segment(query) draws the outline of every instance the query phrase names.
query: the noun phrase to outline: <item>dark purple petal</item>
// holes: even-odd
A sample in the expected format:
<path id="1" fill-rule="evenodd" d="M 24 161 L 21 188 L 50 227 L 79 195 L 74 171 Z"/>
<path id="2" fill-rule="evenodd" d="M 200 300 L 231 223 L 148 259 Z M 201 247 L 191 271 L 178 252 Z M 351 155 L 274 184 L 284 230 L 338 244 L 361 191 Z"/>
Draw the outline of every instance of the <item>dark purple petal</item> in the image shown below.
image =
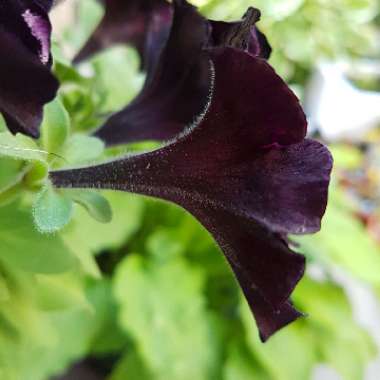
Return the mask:
<path id="1" fill-rule="evenodd" d="M 232 23 L 212 21 L 208 22 L 198 13 L 196 9 L 185 1 L 174 1 L 175 10 L 173 24 L 169 39 L 155 71 L 150 70 L 144 88 L 138 97 L 126 108 L 110 117 L 106 122 L 96 133 L 107 145 L 114 145 L 144 140 L 169 140 L 183 131 L 203 110 L 208 99 L 210 88 L 210 72 L 204 48 L 216 46 L 234 46 L 242 50 L 248 50 L 253 56 L 268 57 L 271 49 L 264 36 L 254 27 L 260 16 L 260 11 L 250 7 L 242 21 Z"/>
<path id="2" fill-rule="evenodd" d="M 203 53 L 202 49 L 208 38 L 208 24 L 195 8 L 186 2 L 178 1 L 174 3 L 175 8 L 172 28 L 166 45 L 153 73 L 149 75 L 143 90 L 137 98 L 127 107 L 122 111 L 115 114 L 95 133 L 109 145 L 145 140 L 167 140 L 178 134 L 202 112 L 206 106 L 211 84 L 211 76 L 209 60 L 207 54 Z"/>
<path id="3" fill-rule="evenodd" d="M 0 3 L 0 52 L 1 56 L 0 65 L 0 111 L 3 115 L 11 132 L 20 132 L 33 137 L 39 137 L 39 127 L 42 117 L 42 106 L 54 98 L 58 87 L 57 81 L 50 71 L 51 62 L 50 43 L 51 25 L 43 5 L 47 7 L 47 1 L 43 4 L 36 1 L 7 0 Z"/>
<path id="4" fill-rule="evenodd" d="M 128 157 L 93 167 L 61 171 L 51 173 L 52 182 L 59 187 L 96 187 L 128 191 L 156 197 L 176 203 L 192 213 L 208 229 L 220 246 L 233 269 L 255 316 L 263 339 L 299 316 L 288 301 L 290 294 L 304 273 L 304 258 L 290 250 L 282 236 L 287 233 L 304 233 L 317 231 L 327 203 L 327 191 L 332 163 L 331 156 L 326 148 L 318 142 L 304 139 L 306 124 L 304 115 L 297 99 L 284 83 L 264 60 L 233 48 L 215 49 L 210 55 L 215 76 L 211 102 L 202 119 L 178 139 L 155 151 Z"/>
<path id="5" fill-rule="evenodd" d="M 295 310 L 289 301 L 290 294 L 304 274 L 305 264 L 305 257 L 293 252 L 289 249 L 286 242 L 278 235 L 265 228 L 251 219 L 240 217 L 228 211 L 205 206 L 196 202 L 187 208 L 205 227 L 213 236 L 222 250 L 236 277 L 256 320 L 259 330 L 261 339 L 265 341 L 274 333 L 286 325 L 299 318 L 302 314 Z"/>
<path id="6" fill-rule="evenodd" d="M 145 40 L 144 51 L 142 58 L 143 60 L 143 68 L 146 72 L 146 78 L 144 86 L 145 87 L 150 83 L 153 78 L 161 57 L 163 51 L 167 43 L 170 33 L 172 27 L 173 15 L 174 10 L 172 6 L 167 6 L 159 9 L 152 13 L 149 24 L 147 26 L 147 31 Z"/>
<path id="7" fill-rule="evenodd" d="M 40 59 L 41 63 L 46 64 L 51 64 L 50 45 L 51 25 L 46 10 L 35 0 L 3 0 L 0 4 L 0 25 L 5 31 L 10 33 L 17 37 L 24 46 Z"/>
<path id="8" fill-rule="evenodd" d="M 248 51 L 255 56 L 260 56 L 261 58 L 268 59 L 270 58 L 272 51 L 271 45 L 269 43 L 267 38 L 264 33 L 263 33 L 257 28 L 255 28 L 251 30 L 252 38 L 251 38 Z"/>
<path id="9" fill-rule="evenodd" d="M 150 57 L 159 53 L 166 38 L 171 24 L 171 5 L 165 0 L 101 0 L 105 7 L 105 13 L 101 21 L 81 50 L 73 60 L 77 63 L 84 60 L 104 49 L 112 46 L 116 44 L 130 44 L 138 50 L 143 60 L 145 53 Z M 146 52 L 146 41 L 151 22 L 153 22 L 153 29 L 159 33 L 150 40 L 150 44 Z"/>
<path id="10" fill-rule="evenodd" d="M 252 218 L 241 217 L 232 211 L 214 207 L 205 207 L 203 203 L 184 201 L 178 198 L 177 203 L 181 204 L 199 220 L 213 236 L 220 246 L 229 262 L 236 272 L 238 280 L 246 284 L 249 288 L 256 289 L 269 304 L 277 307 L 287 301 L 292 291 L 304 273 L 305 259 L 302 255 L 292 252 L 278 234 L 272 232 L 258 223 Z"/>
<path id="11" fill-rule="evenodd" d="M 250 281 L 244 280 L 241 275 L 240 277 L 239 283 L 241 287 L 256 321 L 258 328 L 261 341 L 266 342 L 271 336 L 284 327 L 300 318 L 304 316 L 304 314 L 296 310 L 293 306 L 290 300 L 284 303 L 279 308 L 274 308 L 262 297 L 258 291 L 248 286 Z M 234 270 L 235 274 L 238 275 L 236 271 Z"/>

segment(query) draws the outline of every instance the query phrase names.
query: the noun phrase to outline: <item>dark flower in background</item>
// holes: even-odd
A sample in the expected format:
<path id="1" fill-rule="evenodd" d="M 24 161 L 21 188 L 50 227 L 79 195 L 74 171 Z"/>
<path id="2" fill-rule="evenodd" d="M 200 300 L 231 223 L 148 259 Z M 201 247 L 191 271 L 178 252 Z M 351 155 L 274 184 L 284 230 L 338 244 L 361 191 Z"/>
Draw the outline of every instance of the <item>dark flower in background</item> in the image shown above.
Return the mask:
<path id="1" fill-rule="evenodd" d="M 162 38 L 168 31 L 168 23 L 155 22 L 154 12 L 147 27 L 146 48 L 147 78 L 143 89 L 136 99 L 123 110 L 112 115 L 96 133 L 107 145 L 114 145 L 146 140 L 156 140 L 163 141 L 171 139 L 183 131 L 183 126 L 193 122 L 195 117 L 201 113 L 207 103 L 210 84 L 210 80 L 207 55 L 203 53 L 206 48 L 221 46 L 234 46 L 260 57 L 269 58 L 271 49 L 265 37 L 255 26 L 260 17 L 259 11 L 251 7 L 241 22 L 227 22 L 207 20 L 198 13 L 196 9 L 185 1 L 174 1 L 174 15 L 168 39 Z"/>
<path id="2" fill-rule="evenodd" d="M 95 134 L 109 145 L 113 145 L 146 140 L 168 140 L 184 130 L 184 125 L 192 122 L 204 109 L 207 103 L 211 85 L 210 78 L 208 57 L 203 52 L 203 48 L 207 45 L 209 33 L 209 26 L 206 20 L 188 3 L 179 1 L 174 3 L 174 16 L 170 33 L 166 41 L 163 41 L 162 54 L 151 54 L 155 61 L 154 64 L 148 63 L 149 68 L 145 84 L 140 94 L 123 110 L 112 115 L 106 122 Z M 147 40 L 148 44 L 155 31 L 150 29 Z"/>
<path id="3" fill-rule="evenodd" d="M 58 82 L 50 71 L 52 60 L 50 52 L 50 41 L 51 27 L 47 12 L 49 11 L 52 5 L 52 1 L 46 0 L 2 0 L 0 4 L 0 109 L 9 129 L 13 133 L 19 132 L 37 138 L 39 134 L 39 126 L 41 122 L 44 104 L 50 101 L 55 97 L 58 86 Z"/>
<path id="4" fill-rule="evenodd" d="M 171 18 L 172 9 L 169 3 L 165 0 L 100 0 L 104 5 L 105 9 L 105 13 L 101 21 L 89 39 L 74 59 L 74 62 L 79 62 L 90 57 L 102 50 L 117 44 L 130 44 L 136 48 L 139 52 L 144 61 L 145 53 L 150 59 L 153 52 L 161 46 L 161 41 L 166 39 L 171 23 Z M 148 30 L 151 26 L 156 33 L 149 38 L 154 38 L 149 43 L 148 49 L 146 44 Z"/>
<path id="5" fill-rule="evenodd" d="M 292 307 L 289 297 L 304 272 L 305 261 L 303 256 L 291 251 L 286 241 L 286 234 L 302 234 L 318 231 L 325 210 L 332 159 L 327 149 L 317 141 L 305 140 L 306 120 L 298 100 L 265 60 L 240 49 L 245 40 L 238 38 L 234 47 L 209 48 L 201 53 L 207 55 L 210 84 L 210 98 L 206 109 L 191 126 L 182 126 L 182 133 L 161 148 L 151 152 L 125 157 L 98 166 L 51 172 L 50 177 L 55 186 L 60 187 L 116 189 L 156 197 L 176 203 L 194 215 L 215 238 L 231 266 L 256 319 L 262 340 L 266 340 L 280 328 L 302 315 Z M 172 107 L 181 107 L 179 99 Z"/>

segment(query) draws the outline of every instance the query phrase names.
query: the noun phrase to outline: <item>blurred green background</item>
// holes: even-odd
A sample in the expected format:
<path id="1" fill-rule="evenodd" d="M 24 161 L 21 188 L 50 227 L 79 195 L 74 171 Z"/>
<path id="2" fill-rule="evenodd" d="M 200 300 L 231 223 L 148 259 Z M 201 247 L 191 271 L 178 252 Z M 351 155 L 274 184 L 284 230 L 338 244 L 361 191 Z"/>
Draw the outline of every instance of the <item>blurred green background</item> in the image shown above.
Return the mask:
<path id="1" fill-rule="evenodd" d="M 380 330 L 380 273 L 380 135 L 374 127 L 354 141 L 344 138 L 329 145 L 335 159 L 329 206 L 320 233 L 297 240 L 308 261 L 308 273 L 295 291 L 294 303 L 309 315 L 281 331 L 263 346 L 259 341 L 255 325 L 247 306 L 225 261 L 209 235 L 192 217 L 173 205 L 127 194 L 103 192 L 113 208 L 113 219 L 108 225 L 97 222 L 77 206 L 69 224 L 54 235 L 41 235 L 34 226 L 30 214 L 30 200 L 34 190 L 18 182 L 14 174 L 28 157 L 0 157 L 0 379 L 9 380 L 291 380 L 376 380 L 380 371 L 377 361 L 379 341 L 376 330 Z M 269 38 L 274 51 L 270 62 L 303 99 L 311 75 L 321 60 L 355 62 L 359 59 L 380 63 L 380 2 L 372 0 L 194 0 L 204 14 L 212 18 L 224 20 L 239 19 L 251 5 L 262 10 L 261 28 Z M 98 141 L 83 140 L 84 133 L 100 124 L 103 115 L 122 107 L 137 94 L 143 83 L 137 52 L 128 46 L 116 47 L 100 54 L 77 70 L 70 67 L 69 60 L 87 38 L 102 15 L 102 9 L 96 1 L 68 1 L 54 10 L 54 40 L 55 70 L 62 83 L 60 98 L 70 120 L 70 143 L 60 154 L 65 158 L 80 162 L 108 157 L 119 153 L 148 148 L 152 144 L 142 144 L 106 151 Z M 355 75 L 355 84 L 361 89 L 380 90 L 380 75 Z"/>

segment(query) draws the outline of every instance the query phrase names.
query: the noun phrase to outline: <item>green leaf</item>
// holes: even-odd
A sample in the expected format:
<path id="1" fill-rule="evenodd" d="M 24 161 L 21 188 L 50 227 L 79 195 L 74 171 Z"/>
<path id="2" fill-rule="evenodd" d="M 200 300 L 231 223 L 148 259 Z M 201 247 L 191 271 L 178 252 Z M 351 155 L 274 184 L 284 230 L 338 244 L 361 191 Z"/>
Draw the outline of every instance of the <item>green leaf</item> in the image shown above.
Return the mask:
<path id="1" fill-rule="evenodd" d="M 50 153 L 54 153 L 58 154 L 62 146 L 66 140 L 68 136 L 70 127 L 70 122 L 68 114 L 60 100 L 57 97 L 55 100 L 48 104 L 44 108 L 44 117 L 43 122 L 41 128 L 42 138 L 42 142 L 44 149 Z"/>
<path id="2" fill-rule="evenodd" d="M 0 277 L 0 302 L 4 302 L 9 300 L 10 298 L 10 291 L 6 280 L 3 274 L 1 274 Z"/>
<path id="3" fill-rule="evenodd" d="M 94 253 L 91 251 L 86 243 L 85 239 L 73 239 L 71 234 L 67 234 L 64 229 L 60 234 L 65 244 L 71 251 L 76 257 L 79 260 L 81 267 L 85 273 L 95 278 L 100 279 L 102 275 L 94 256 Z M 78 235 L 80 232 L 78 230 Z"/>
<path id="4" fill-rule="evenodd" d="M 87 0 L 89 1 L 80 2 L 78 3 L 77 12 L 78 17 L 77 22 L 69 27 L 66 33 L 66 39 L 73 47 L 75 51 L 78 51 L 84 44 L 89 37 L 93 32 L 100 20 L 102 16 L 103 11 L 101 5 L 95 0 Z"/>
<path id="5" fill-rule="evenodd" d="M 66 164 L 87 163 L 91 162 L 99 158 L 103 154 L 104 148 L 104 143 L 99 139 L 95 137 L 79 134 L 75 134 L 70 137 L 63 148 L 62 155 L 66 162 Z"/>
<path id="6" fill-rule="evenodd" d="M 130 340 L 121 328 L 117 320 L 118 316 L 118 306 L 114 297 L 111 280 L 107 278 L 103 278 L 101 281 L 97 281 L 95 286 L 92 287 L 89 297 L 96 312 L 96 317 L 98 321 L 97 327 L 92 340 L 91 350 L 91 354 L 98 355 L 108 355 L 112 353 L 120 354 L 118 353 L 125 348 L 126 342 Z"/>
<path id="7" fill-rule="evenodd" d="M 117 46 L 102 52 L 93 58 L 93 64 L 95 71 L 94 83 L 97 89 L 97 92 L 103 96 L 103 103 L 101 109 L 104 112 L 115 111 L 120 109 L 131 101 L 137 94 L 143 83 L 143 77 L 139 72 L 139 68 L 140 64 L 138 55 L 135 49 L 123 46 Z"/>
<path id="8" fill-rule="evenodd" d="M 127 375 L 128 380 L 151 380 L 154 378 L 144 362 L 136 351 L 130 351 L 132 352 L 127 352 L 117 364 L 113 370 L 112 373 L 107 380 L 125 380 Z"/>
<path id="9" fill-rule="evenodd" d="M 72 207 L 73 205 L 71 200 L 63 194 L 58 192 L 50 186 L 46 186 L 38 195 L 33 206 L 33 215 L 35 224 L 41 233 L 52 233 L 58 231 L 68 224 L 72 215 Z"/>
<path id="10" fill-rule="evenodd" d="M 25 174 L 24 183 L 30 187 L 41 186 L 44 182 L 48 173 L 48 167 L 47 160 L 49 153 L 40 149 L 34 141 L 30 138 L 19 134 L 14 136 L 7 132 L 0 133 L 0 156 L 7 157 L 17 160 L 28 162 L 32 164 L 27 174 Z"/>
<path id="11" fill-rule="evenodd" d="M 120 192 L 109 191 L 105 191 L 101 193 L 107 199 L 111 206 L 113 213 L 112 221 L 106 224 L 100 223 L 89 216 L 87 212 L 81 208 L 78 208 L 75 213 L 75 217 L 65 230 L 63 235 L 64 239 L 68 241 L 70 245 L 80 246 L 82 251 L 85 250 L 96 253 L 103 250 L 112 250 L 120 248 L 137 230 L 141 225 L 144 208 L 144 201 L 141 197 Z"/>
<path id="12" fill-rule="evenodd" d="M 0 208 L 0 259 L 5 261 L 10 264 L 29 272 L 42 273 L 59 273 L 64 272 L 74 267 L 78 263 L 70 250 L 64 244 L 60 237 L 56 235 L 42 235 L 35 228 L 31 214 L 23 209 L 17 204 L 12 204 L 5 207 Z"/>
<path id="13" fill-rule="evenodd" d="M 22 195 L 24 190 L 23 181 L 27 172 L 29 171 L 32 166 L 31 165 L 16 159 L 9 157 L 0 157 L 0 206 L 6 205 L 14 201 L 21 195 Z"/>
<path id="14" fill-rule="evenodd" d="M 70 62 L 65 62 L 65 58 L 59 57 L 54 53 L 54 72 L 62 85 L 64 83 L 77 84 L 81 84 L 85 85 L 91 81 L 87 78 L 83 77 L 74 67 L 70 66 Z"/>
<path id="15" fill-rule="evenodd" d="M 110 204 L 107 199 L 96 191 L 82 190 L 66 190 L 65 193 L 66 194 L 77 203 L 84 207 L 87 211 L 93 218 L 99 222 L 104 223 L 109 223 L 112 219 L 112 210 Z"/>
<path id="16" fill-rule="evenodd" d="M 250 380 L 254 379 L 265 380 L 273 380 L 269 375 L 262 367 L 258 362 L 254 355 L 251 354 L 251 353 L 242 340 L 236 337 L 230 344 L 228 349 L 228 353 L 224 369 L 224 380 Z"/>
<path id="17" fill-rule="evenodd" d="M 313 366 L 316 362 L 325 362 L 338 370 L 346 380 L 362 380 L 365 367 L 374 354 L 374 346 L 365 330 L 358 326 L 353 318 L 351 308 L 342 289 L 331 283 L 319 283 L 311 280 L 306 277 L 300 283 L 293 296 L 298 309 L 308 311 L 308 318 L 300 320 L 281 330 L 264 345 L 260 343 L 257 337 L 257 330 L 248 307 L 245 303 L 242 310 L 244 325 L 247 331 L 247 343 L 251 348 L 251 352 L 270 374 L 270 380 L 299 380 L 308 379 Z"/>
<path id="18" fill-rule="evenodd" d="M 38 162 L 37 160 L 31 167 L 25 175 L 23 182 L 27 187 L 34 191 L 39 190 L 47 183 L 48 179 L 48 167 L 46 163 Z"/>
<path id="19" fill-rule="evenodd" d="M 110 204 L 113 211 L 112 220 L 106 224 L 100 223 L 93 218 L 82 208 L 75 209 L 75 216 L 70 223 L 61 233 L 62 238 L 78 258 L 84 270 L 93 277 L 99 278 L 101 275 L 97 264 L 93 256 L 98 253 L 104 250 L 110 251 L 118 249 L 129 240 L 141 225 L 144 208 L 144 200 L 140 197 L 120 192 L 104 191 L 102 194 Z"/>
<path id="20" fill-rule="evenodd" d="M 311 331 L 299 321 L 279 331 L 264 344 L 259 340 L 256 326 L 250 311 L 244 300 L 242 311 L 244 325 L 247 331 L 246 335 L 247 343 L 252 353 L 260 364 L 268 373 L 271 380 L 302 380 L 310 378 L 314 364 L 318 361 L 315 340 Z"/>
<path id="21" fill-rule="evenodd" d="M 148 261 L 136 255 L 129 255 L 118 267 L 115 275 L 114 292 L 121 309 L 120 322 L 123 327 L 134 339 L 138 348 L 138 352 L 155 380 L 190 380 L 194 379 L 205 380 L 210 378 L 218 367 L 217 355 L 210 317 L 205 306 L 205 300 L 202 294 L 203 280 L 202 272 L 190 266 L 182 258 L 177 258 L 162 264 L 156 261 Z"/>
<path id="22" fill-rule="evenodd" d="M 4 119 L 0 113 L 0 133 L 3 132 L 5 132 L 7 129 Z"/>
<path id="23" fill-rule="evenodd" d="M 0 160 L 0 193 L 6 191 L 17 184 L 17 183 L 21 181 L 25 173 L 24 169 L 26 165 L 21 161 L 6 157 L 2 157 Z"/>
<path id="24" fill-rule="evenodd" d="M 23 195 L 25 190 L 22 184 L 16 184 L 16 185 L 5 191 L 0 194 L 0 206 L 2 207 L 16 201 L 19 197 Z"/>
<path id="25" fill-rule="evenodd" d="M 365 369 L 367 364 L 374 356 L 376 352 L 375 346 L 367 332 L 357 324 L 353 318 L 351 307 L 347 299 L 343 290 L 336 285 L 330 282 L 321 283 L 305 278 L 296 289 L 293 297 L 296 304 L 302 310 L 307 310 L 309 316 L 307 320 L 309 331 L 314 331 L 317 347 L 322 356 L 321 359 L 331 365 L 342 374 L 345 380 L 359 380 L 363 379 Z"/>
<path id="26" fill-rule="evenodd" d="M 39 161 L 45 164 L 47 152 L 41 150 L 34 141 L 30 138 L 20 134 L 14 136 L 7 132 L 2 132 L 0 135 L 0 156 L 10 157 L 21 160 L 28 161 Z"/>
<path id="27" fill-rule="evenodd" d="M 320 334 L 320 344 L 323 360 L 327 362 L 333 368 L 339 372 L 344 380 L 361 380 L 365 379 L 366 368 L 369 361 L 375 357 L 375 351 L 373 347 L 370 347 L 370 343 L 368 337 L 366 337 L 355 328 L 353 333 L 346 337 L 342 336 L 335 337 L 332 340 L 330 335 L 324 334 Z"/>
<path id="28" fill-rule="evenodd" d="M 163 262 L 172 260 L 176 256 L 182 253 L 184 249 L 184 244 L 178 239 L 178 235 L 176 230 L 172 231 L 168 229 L 158 229 L 154 233 L 147 238 L 147 248 L 154 258 L 162 261 Z"/>
<path id="29" fill-rule="evenodd" d="M 91 306 L 84 293 L 81 282 L 78 279 L 77 273 L 65 273 L 65 274 L 53 276 L 51 275 L 37 275 L 35 288 L 37 297 L 37 304 L 39 308 L 45 311 L 53 311 L 76 308 L 87 308 L 92 310 Z"/>

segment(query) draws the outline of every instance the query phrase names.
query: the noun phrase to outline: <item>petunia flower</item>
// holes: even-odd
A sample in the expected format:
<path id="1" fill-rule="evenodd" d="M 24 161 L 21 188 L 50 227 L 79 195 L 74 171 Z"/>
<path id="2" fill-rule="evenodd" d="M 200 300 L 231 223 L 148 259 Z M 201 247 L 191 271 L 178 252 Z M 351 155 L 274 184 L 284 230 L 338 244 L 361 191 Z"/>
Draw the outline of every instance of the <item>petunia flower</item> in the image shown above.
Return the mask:
<path id="1" fill-rule="evenodd" d="M 237 47 L 255 56 L 265 58 L 269 57 L 271 50 L 270 46 L 264 35 L 254 26 L 260 20 L 260 12 L 254 8 L 249 8 L 242 20 L 238 22 L 227 22 L 207 20 L 197 12 L 196 8 L 183 0 L 175 0 L 174 5 L 174 16 L 170 34 L 157 64 L 149 71 L 144 87 L 136 99 L 123 110 L 112 115 L 95 134 L 108 145 L 112 145 L 147 140 L 156 140 L 163 141 L 171 139 L 183 130 L 183 126 L 194 121 L 194 115 L 198 115 L 204 108 L 207 102 L 210 83 L 210 77 L 208 73 L 208 61 L 203 49 L 220 46 L 230 46 Z"/>
<path id="2" fill-rule="evenodd" d="M 39 128 L 42 118 L 44 104 L 50 101 L 55 97 L 58 87 L 58 83 L 50 70 L 52 61 L 50 51 L 50 45 L 51 25 L 47 13 L 52 5 L 52 0 L 2 0 L 0 4 L 0 109 L 9 129 L 13 133 L 19 132 L 37 138 L 39 134 Z"/>
<path id="3" fill-rule="evenodd" d="M 170 28 L 172 16 L 172 10 L 170 4 L 165 0 L 99 0 L 103 3 L 105 10 L 104 16 L 93 33 L 74 59 L 74 63 L 78 63 L 88 58 L 102 50 L 117 44 L 130 44 L 138 50 L 145 66 L 144 59 L 145 56 L 150 57 L 155 56 L 162 46 L 163 42 L 166 38 Z M 155 33 L 151 35 L 151 40 L 146 44 L 148 29 L 152 29 Z"/>
<path id="4" fill-rule="evenodd" d="M 108 145 L 112 145 L 145 140 L 168 140 L 182 131 L 185 125 L 193 121 L 194 117 L 200 114 L 206 105 L 210 88 L 209 64 L 207 55 L 203 54 L 203 48 L 207 45 L 210 31 L 207 21 L 197 12 L 196 8 L 184 1 L 175 1 L 174 6 L 174 16 L 171 30 L 162 52 L 155 64 L 148 63 L 149 70 L 142 92 L 125 109 L 112 115 L 106 122 L 95 134 Z"/>
<path id="5" fill-rule="evenodd" d="M 326 207 L 328 186 L 332 160 L 328 150 L 318 142 L 305 139 L 306 120 L 297 98 L 266 61 L 236 48 L 226 47 L 208 49 L 209 74 L 212 79 L 212 89 L 206 109 L 185 132 L 155 151 L 129 156 L 95 166 L 51 172 L 50 177 L 55 186 L 71 188 L 96 188 L 120 190 L 156 197 L 175 203 L 194 215 L 212 235 L 221 248 L 237 279 L 256 319 L 262 341 L 266 340 L 277 330 L 298 318 L 301 314 L 293 307 L 289 298 L 294 288 L 304 273 L 305 261 L 304 257 L 290 249 L 284 237 L 288 234 L 302 234 L 318 231 Z"/>

